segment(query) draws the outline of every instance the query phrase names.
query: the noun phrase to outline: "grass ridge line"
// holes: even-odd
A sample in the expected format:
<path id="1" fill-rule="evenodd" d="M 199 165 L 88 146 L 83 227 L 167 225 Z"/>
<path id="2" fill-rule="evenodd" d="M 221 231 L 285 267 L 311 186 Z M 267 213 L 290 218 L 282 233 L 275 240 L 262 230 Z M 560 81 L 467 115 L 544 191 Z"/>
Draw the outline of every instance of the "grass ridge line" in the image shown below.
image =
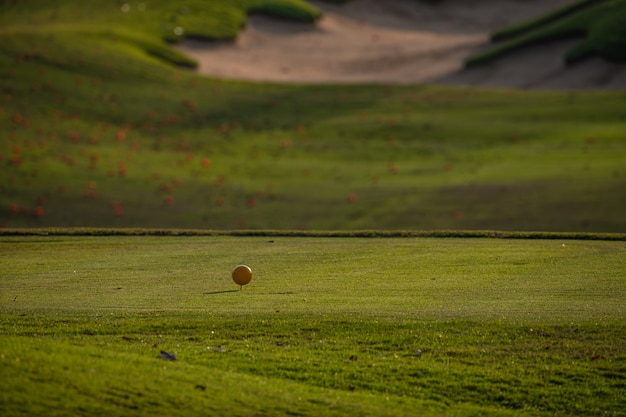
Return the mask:
<path id="1" fill-rule="evenodd" d="M 378 238 L 413 238 L 417 237 L 452 238 L 489 238 L 512 239 L 544 239 L 626 241 L 626 233 L 553 232 L 525 231 L 469 230 L 340 230 L 336 231 L 326 230 L 273 230 L 269 229 L 249 230 L 176 229 L 136 228 L 6 228 L 0 230 L 0 236 L 135 236 L 223 236 L 246 237 L 303 237 Z"/>
<path id="2" fill-rule="evenodd" d="M 597 4 L 607 1 L 605 0 L 580 0 L 574 3 L 566 5 L 551 12 L 539 18 L 505 28 L 497 31 L 492 34 L 491 39 L 493 41 L 500 41 L 507 40 L 547 25 L 567 16 L 570 16 Z"/>

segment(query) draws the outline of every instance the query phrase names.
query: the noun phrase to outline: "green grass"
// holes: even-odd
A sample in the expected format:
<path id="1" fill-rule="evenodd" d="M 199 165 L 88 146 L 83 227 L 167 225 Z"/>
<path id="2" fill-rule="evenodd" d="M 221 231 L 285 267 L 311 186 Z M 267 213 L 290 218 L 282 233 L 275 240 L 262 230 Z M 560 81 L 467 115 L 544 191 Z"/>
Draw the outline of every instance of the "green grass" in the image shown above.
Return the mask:
<path id="1" fill-rule="evenodd" d="M 34 24 L 38 30 L 47 31 L 65 30 L 79 32 L 116 27 L 146 34 L 155 38 L 174 42 L 187 38 L 194 38 L 214 40 L 235 38 L 245 24 L 247 13 L 262 13 L 281 18 L 293 19 L 305 22 L 312 22 L 320 17 L 320 12 L 304 0 L 254 0 L 212 1 L 190 0 L 181 5 L 162 0 L 147 2 L 124 2 L 92 1 L 87 5 L 77 0 L 66 0 L 53 3 L 32 0 L 28 5 L 10 1 L 3 3 L 0 9 L 0 22 L 4 23 L 3 32 L 11 32 L 17 30 L 31 30 Z"/>
<path id="2" fill-rule="evenodd" d="M 181 67 L 195 64 L 163 41 L 168 22 L 199 16 L 244 13 L 280 3 L 236 2 L 188 3 L 187 9 L 152 1 L 143 11 L 134 2 L 126 12 L 108 2 L 95 2 L 87 8 L 76 2 L 3 3 L 0 18 L 0 195 L 0 227 L 113 227 L 219 229 L 434 230 L 504 230 L 576 232 L 625 232 L 624 204 L 626 145 L 623 137 L 626 121 L 624 92 L 582 93 L 554 92 L 523 92 L 418 86 L 321 86 L 256 84 L 203 78 Z M 215 30 L 215 37 L 228 37 L 230 31 L 200 16 L 206 31 Z"/>
<path id="3" fill-rule="evenodd" d="M 568 64 L 573 64 L 593 56 L 598 56 L 610 61 L 626 63 L 626 0 L 582 0 L 534 20 L 500 30 L 493 34 L 492 39 L 501 43 L 467 60 L 465 65 L 469 67 L 490 61 L 530 45 L 544 43 L 548 41 L 571 37 L 583 37 L 584 39 L 566 54 L 564 61 Z"/>
<path id="4" fill-rule="evenodd" d="M 624 242 L 567 240 L 295 237 L 267 236 L 248 237 L 220 236 L 153 237 L 5 236 L 0 239 L 0 264 L 11 266 L 0 271 L 0 409 L 4 415 L 147 415 L 160 414 L 195 415 L 439 415 L 624 415 L 623 387 L 626 369 L 624 307 Z M 240 292 L 230 278 L 231 268 L 242 261 L 253 268 L 254 280 Z M 161 351 L 172 353 L 179 359 L 172 363 L 159 357 Z"/>
<path id="5" fill-rule="evenodd" d="M 5 228 L 0 234 L 0 415 L 121 415 L 387 415 L 462 416 L 623 415 L 626 366 L 624 307 L 624 159 L 624 93 L 529 93 L 429 87 L 263 85 L 202 78 L 185 69 L 196 64 L 168 44 L 184 37 L 231 40 L 245 23 L 246 13 L 260 12 L 312 22 L 320 15 L 303 1 L 239 1 L 127 3 L 95 2 L 3 2 L 0 6 L 0 223 Z M 254 280 L 240 292 L 229 275 L 237 263 L 250 264 Z M 162 359 L 161 350 L 176 355 L 176 362 Z"/>

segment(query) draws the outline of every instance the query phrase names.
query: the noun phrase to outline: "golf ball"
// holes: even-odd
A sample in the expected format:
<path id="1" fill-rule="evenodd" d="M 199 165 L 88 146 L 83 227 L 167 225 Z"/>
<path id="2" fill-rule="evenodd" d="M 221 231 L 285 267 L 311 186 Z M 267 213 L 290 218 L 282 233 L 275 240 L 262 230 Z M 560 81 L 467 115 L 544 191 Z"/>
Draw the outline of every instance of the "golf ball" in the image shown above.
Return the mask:
<path id="1" fill-rule="evenodd" d="M 252 272 L 251 268 L 246 265 L 238 265 L 233 269 L 232 274 L 232 278 L 235 283 L 242 286 L 247 284 L 251 281 L 252 277 Z"/>

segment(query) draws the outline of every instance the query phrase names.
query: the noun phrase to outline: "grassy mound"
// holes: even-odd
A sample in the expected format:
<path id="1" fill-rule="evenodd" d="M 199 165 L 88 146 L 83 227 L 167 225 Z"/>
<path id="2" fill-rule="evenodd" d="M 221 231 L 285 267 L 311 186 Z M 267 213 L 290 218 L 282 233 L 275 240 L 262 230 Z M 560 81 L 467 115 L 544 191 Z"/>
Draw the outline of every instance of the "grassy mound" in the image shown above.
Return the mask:
<path id="1" fill-rule="evenodd" d="M 153 50 L 156 40 L 164 40 L 175 42 L 187 38 L 210 40 L 234 39 L 246 22 L 246 13 L 264 13 L 281 18 L 293 19 L 311 23 L 320 17 L 320 12 L 314 7 L 302 0 L 259 0 L 213 1 L 190 0 L 181 5 L 163 0 L 144 2 L 113 3 L 106 1 L 91 1 L 88 6 L 77 0 L 70 0 L 59 3 L 32 2 L 27 5 L 17 1 L 8 1 L 0 4 L 0 21 L 3 26 L 2 33 L 6 34 L 17 31 L 32 31 L 54 33 L 58 31 L 80 33 L 90 33 L 94 32 L 107 33 L 111 39 L 142 46 L 148 41 L 147 51 Z M 128 33 L 135 32 L 130 38 L 119 37 L 106 31 L 112 28 Z M 160 58 L 168 59 L 171 53 L 176 56 L 175 51 L 169 47 L 169 53 L 159 53 Z M 132 38 L 138 36 L 143 37 L 143 41 L 137 42 Z M 161 45 L 158 49 L 165 50 L 167 46 Z M 178 64 L 176 57 L 172 62 Z"/>
<path id="2" fill-rule="evenodd" d="M 580 43 L 566 54 L 565 63 L 572 64 L 592 56 L 598 56 L 610 61 L 626 63 L 626 0 L 583 0 L 558 10 L 538 19 L 498 31 L 492 37 L 494 41 L 503 41 L 498 45 L 465 61 L 468 67 L 491 61 L 516 50 L 533 44 L 537 44 L 552 40 L 570 37 L 585 37 Z"/>

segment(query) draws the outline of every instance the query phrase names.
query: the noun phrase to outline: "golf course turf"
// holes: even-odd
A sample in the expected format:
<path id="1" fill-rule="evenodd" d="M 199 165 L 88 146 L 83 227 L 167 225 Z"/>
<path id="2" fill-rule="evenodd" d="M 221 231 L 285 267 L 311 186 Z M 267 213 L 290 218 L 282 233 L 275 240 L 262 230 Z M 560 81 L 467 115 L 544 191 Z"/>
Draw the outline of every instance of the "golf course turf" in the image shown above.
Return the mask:
<path id="1" fill-rule="evenodd" d="M 181 5 L 165 2 L 0 1 L 0 415 L 5 416 L 500 416 L 626 416 L 626 217 L 626 140 L 626 95 L 623 91 L 587 92 L 493 90 L 458 87 L 363 85 L 283 85 L 220 80 L 195 74 L 196 63 L 172 45 L 183 38 L 221 40 L 236 38 L 250 12 L 312 23 L 320 12 L 301 0 L 190 0 Z M 608 57 L 617 44 L 601 36 L 609 26 L 593 23 L 609 6 L 541 33 L 531 26 L 514 28 L 513 36 L 528 29 L 531 40 L 579 25 L 596 34 L 589 42 L 601 43 Z M 240 289 L 230 273 L 240 263 L 252 268 L 252 281 Z M 586 43 L 579 57 L 591 52 L 595 44 Z"/>
<path id="2" fill-rule="evenodd" d="M 211 79 L 171 64 L 187 65 L 182 54 L 162 40 L 163 31 L 179 20 L 208 15 L 243 16 L 253 2 L 199 2 L 179 10 L 163 2 L 128 10 L 99 1 L 88 12 L 76 2 L 23 4 L 13 2 L 2 5 L 0 37 L 0 130 L 0 227 L 101 227 L 320 230 L 479 230 L 605 232 L 625 232 L 626 142 L 626 98 L 621 91 L 591 92 L 489 90 L 458 87 L 359 85 L 279 85 Z M 231 33 L 207 19 L 205 29 Z"/>
<path id="3" fill-rule="evenodd" d="M 12 266 L 0 275 L 1 406 L 6 415 L 94 415 L 206 414 L 213 415 L 404 415 L 623 415 L 626 364 L 624 308 L 625 302 L 626 244 L 622 241 L 557 239 L 292 237 L 286 236 L 30 236 L 3 236 L 0 240 L 0 264 Z M 231 279 L 230 270 L 242 262 L 253 268 L 253 280 L 241 290 Z"/>

